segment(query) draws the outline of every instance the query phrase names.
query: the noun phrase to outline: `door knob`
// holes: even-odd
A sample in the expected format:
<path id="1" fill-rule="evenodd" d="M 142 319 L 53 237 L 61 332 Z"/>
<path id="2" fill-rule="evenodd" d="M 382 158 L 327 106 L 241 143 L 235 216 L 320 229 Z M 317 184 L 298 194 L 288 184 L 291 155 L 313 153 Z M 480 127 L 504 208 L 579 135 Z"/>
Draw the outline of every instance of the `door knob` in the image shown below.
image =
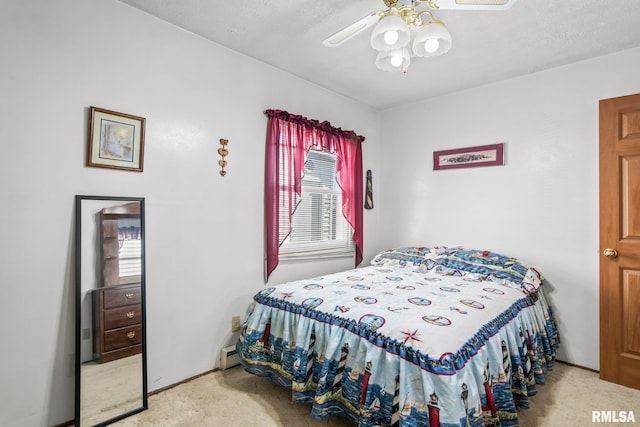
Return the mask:
<path id="1" fill-rule="evenodd" d="M 610 258 L 616 258 L 618 255 L 618 251 L 612 248 L 605 248 L 603 252 L 604 256 Z"/>

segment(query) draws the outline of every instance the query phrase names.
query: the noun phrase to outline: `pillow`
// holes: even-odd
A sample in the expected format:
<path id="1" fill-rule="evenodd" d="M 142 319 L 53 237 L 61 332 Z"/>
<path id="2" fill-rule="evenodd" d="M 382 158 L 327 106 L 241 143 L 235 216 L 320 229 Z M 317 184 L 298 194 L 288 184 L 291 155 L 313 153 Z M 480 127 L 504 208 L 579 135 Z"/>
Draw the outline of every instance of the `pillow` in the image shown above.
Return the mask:
<path id="1" fill-rule="evenodd" d="M 437 265 L 448 269 L 457 270 L 481 274 L 499 279 L 505 279 L 513 282 L 528 293 L 534 292 L 540 286 L 542 278 L 541 275 L 537 270 L 524 265 L 515 258 L 503 255 L 487 250 L 468 249 L 463 247 L 457 247 L 453 248 L 449 248 L 435 260 Z"/>
<path id="2" fill-rule="evenodd" d="M 386 250 L 381 252 L 376 255 L 371 262 L 371 265 L 376 266 L 380 266 L 384 265 L 388 266 L 397 265 L 401 266 L 410 265 L 421 265 L 430 254 L 432 249 L 428 247 L 403 247 Z"/>
<path id="3" fill-rule="evenodd" d="M 534 293 L 539 287 L 542 283 L 543 278 L 541 273 L 538 269 L 534 267 L 530 267 L 527 271 L 526 275 L 521 284 L 523 291 L 527 293 Z"/>
<path id="4" fill-rule="evenodd" d="M 521 263 L 517 259 L 486 250 L 469 249 L 462 247 L 452 247 L 440 246 L 424 247 L 403 247 L 385 250 L 377 254 L 370 263 L 374 266 L 416 266 L 427 271 L 435 267 L 437 272 L 444 275 L 456 275 L 481 278 L 483 280 L 489 280 L 498 281 L 508 286 L 520 289 L 526 293 L 534 293 L 542 283 L 542 275 L 536 268 L 527 266 Z"/>

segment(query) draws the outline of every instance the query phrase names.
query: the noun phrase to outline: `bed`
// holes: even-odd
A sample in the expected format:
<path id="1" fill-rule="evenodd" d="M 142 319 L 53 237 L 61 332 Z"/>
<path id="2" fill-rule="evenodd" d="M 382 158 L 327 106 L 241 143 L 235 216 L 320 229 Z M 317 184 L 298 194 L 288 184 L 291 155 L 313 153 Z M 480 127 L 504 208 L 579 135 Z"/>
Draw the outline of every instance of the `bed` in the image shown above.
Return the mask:
<path id="1" fill-rule="evenodd" d="M 257 293 L 247 310 L 247 319 L 236 348 L 245 369 L 252 374 L 270 377 L 274 382 L 291 389 L 293 402 L 311 403 L 311 413 L 316 419 L 338 414 L 347 417 L 360 426 L 517 426 L 517 408 L 528 408 L 528 401 L 553 365 L 559 340 L 553 314 L 545 293 L 541 271 L 518 260 L 488 250 L 438 246 L 396 248 L 381 252 L 367 266 L 329 275 L 291 282 L 267 288 Z"/>

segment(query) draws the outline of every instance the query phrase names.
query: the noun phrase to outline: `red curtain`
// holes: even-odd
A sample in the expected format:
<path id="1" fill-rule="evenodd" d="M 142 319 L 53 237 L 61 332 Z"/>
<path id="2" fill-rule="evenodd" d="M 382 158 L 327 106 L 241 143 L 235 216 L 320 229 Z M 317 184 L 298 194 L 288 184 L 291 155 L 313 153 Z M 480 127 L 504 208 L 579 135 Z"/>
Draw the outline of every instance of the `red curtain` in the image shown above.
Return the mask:
<path id="1" fill-rule="evenodd" d="M 363 256 L 363 234 L 362 143 L 365 138 L 352 132 L 333 127 L 329 122 L 320 122 L 279 110 L 267 110 L 268 121 L 266 145 L 265 193 L 266 263 L 265 280 L 279 264 L 279 248 L 291 230 L 291 218 L 300 200 L 304 165 L 309 150 L 313 147 L 320 150 L 336 154 L 336 172 L 338 184 L 342 191 L 342 213 L 353 229 L 353 238 L 355 245 L 355 266 L 361 263 Z M 282 228 L 287 231 L 283 237 L 278 231 Z M 284 177 L 286 182 L 280 183 L 281 173 Z"/>

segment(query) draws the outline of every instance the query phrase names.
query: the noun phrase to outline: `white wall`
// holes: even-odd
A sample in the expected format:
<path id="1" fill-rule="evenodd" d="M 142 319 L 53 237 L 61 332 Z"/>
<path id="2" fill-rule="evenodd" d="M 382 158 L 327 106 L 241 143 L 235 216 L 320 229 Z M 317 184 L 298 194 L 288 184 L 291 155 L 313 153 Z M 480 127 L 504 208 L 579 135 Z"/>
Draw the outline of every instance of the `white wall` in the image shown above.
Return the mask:
<path id="1" fill-rule="evenodd" d="M 518 257 L 539 266 L 546 275 L 557 317 L 562 343 L 558 358 L 562 360 L 595 369 L 599 368 L 599 312 L 598 133 L 598 100 L 640 92 L 640 81 L 636 75 L 640 65 L 640 47 L 615 54 L 458 93 L 384 112 L 380 143 L 386 147 L 386 161 L 379 166 L 376 193 L 381 223 L 399 225 L 383 228 L 385 237 L 377 236 L 382 246 L 415 245 L 462 245 L 493 250 Z M 505 142 L 507 166 L 433 171 L 433 151 L 494 143 Z M 438 84 L 427 80 L 424 84 Z"/>
<path id="2" fill-rule="evenodd" d="M 12 0 L 0 2 L 0 141 L 3 156 L 0 171 L 0 328 L 0 426 L 49 426 L 73 419 L 74 286 L 73 269 L 73 201 L 76 194 L 146 197 L 149 390 L 154 390 L 214 368 L 220 348 L 236 341 L 230 331 L 231 315 L 243 314 L 251 296 L 263 287 L 263 184 L 266 123 L 265 109 L 276 108 L 322 120 L 366 136 L 364 167 L 376 169 L 367 148 L 375 146 L 378 135 L 378 113 L 364 106 L 179 29 L 114 0 Z M 85 167 L 88 109 L 91 105 L 147 118 L 144 172 L 140 173 Z M 273 274 L 274 282 L 351 267 L 349 260 L 309 265 L 283 265 Z M 220 137 L 229 139 L 228 175 L 220 177 L 217 152 Z M 375 212 L 365 214 L 365 224 L 375 220 Z"/>

